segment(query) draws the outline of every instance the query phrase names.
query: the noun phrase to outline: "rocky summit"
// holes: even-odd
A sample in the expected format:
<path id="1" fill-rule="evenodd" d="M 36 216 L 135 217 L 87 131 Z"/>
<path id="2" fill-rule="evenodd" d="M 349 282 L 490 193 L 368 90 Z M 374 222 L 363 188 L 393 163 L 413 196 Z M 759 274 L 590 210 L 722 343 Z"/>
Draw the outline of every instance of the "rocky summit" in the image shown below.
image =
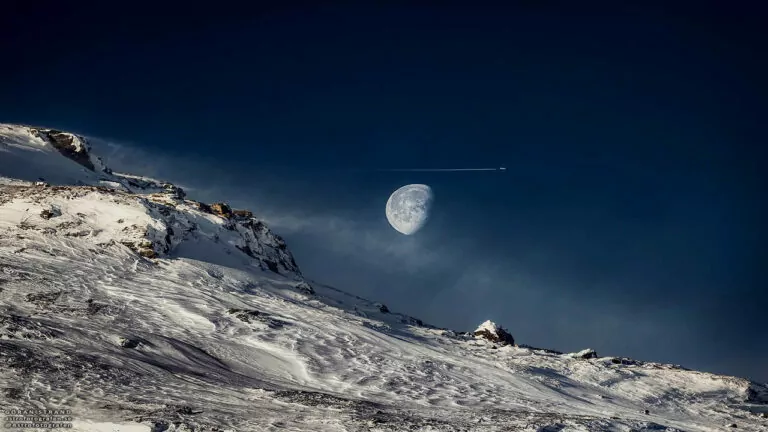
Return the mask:
<path id="1" fill-rule="evenodd" d="M 768 386 L 744 379 L 689 370 L 684 367 L 618 357 L 601 357 L 592 349 L 570 354 L 518 344 L 508 330 L 488 320 L 471 333 L 438 328 L 385 306 L 383 300 L 369 301 L 304 276 L 285 241 L 248 209 L 234 209 L 226 203 L 200 203 L 171 183 L 110 170 L 92 151 L 85 136 L 38 127 L 0 125 L 0 393 L 0 409 L 6 411 L 31 409 L 71 410 L 73 431 L 600 431 L 719 431 L 728 428 L 759 432 L 767 429 Z"/>
<path id="2" fill-rule="evenodd" d="M 505 345 L 514 345 L 515 343 L 513 336 L 510 333 L 500 326 L 489 320 L 482 324 L 474 331 L 474 335 L 498 344 Z"/>

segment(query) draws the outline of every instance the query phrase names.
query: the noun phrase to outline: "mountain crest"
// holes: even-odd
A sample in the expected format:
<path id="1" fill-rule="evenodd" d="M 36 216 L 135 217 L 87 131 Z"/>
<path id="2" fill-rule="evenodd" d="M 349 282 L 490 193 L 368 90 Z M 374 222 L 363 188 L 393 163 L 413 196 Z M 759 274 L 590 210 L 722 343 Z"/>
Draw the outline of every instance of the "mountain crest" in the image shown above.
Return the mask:
<path id="1" fill-rule="evenodd" d="M 73 134 L 50 129 L 40 129 L 30 128 L 29 130 L 32 135 L 44 139 L 60 152 L 64 156 L 70 159 L 92 171 L 96 168 L 91 160 L 85 139 Z"/>
<path id="2" fill-rule="evenodd" d="M 78 238 L 100 246 L 117 244 L 127 247 L 144 258 L 153 259 L 180 253 L 221 262 L 236 260 L 238 255 L 251 261 L 261 269 L 303 280 L 299 268 L 283 239 L 275 234 L 248 210 L 233 210 L 225 203 L 207 204 L 188 199 L 183 189 L 171 183 L 134 175 L 115 173 L 93 154 L 85 137 L 53 129 L 0 124 L 0 147 L 12 157 L 24 158 L 41 168 L 34 175 L 26 175 L 27 182 L 6 178 L 7 186 L 0 188 L 0 211 L 10 215 L 0 223 L 14 223 L 28 233 L 35 232 L 59 238 Z"/>

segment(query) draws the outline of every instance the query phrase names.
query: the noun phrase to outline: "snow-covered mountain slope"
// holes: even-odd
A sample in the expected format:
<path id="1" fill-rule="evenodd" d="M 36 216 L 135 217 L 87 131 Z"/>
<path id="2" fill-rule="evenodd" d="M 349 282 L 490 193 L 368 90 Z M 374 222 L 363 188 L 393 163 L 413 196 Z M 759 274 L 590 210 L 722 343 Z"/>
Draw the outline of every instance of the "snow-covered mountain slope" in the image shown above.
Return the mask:
<path id="1" fill-rule="evenodd" d="M 43 182 L 55 185 L 86 185 L 108 187 L 128 192 L 145 193 L 170 192 L 180 189 L 171 184 L 144 177 L 126 174 L 115 173 L 105 165 L 101 158 L 92 154 L 87 138 L 74 134 L 46 128 L 0 124 L 0 184 L 22 184 L 32 182 Z"/>
<path id="2" fill-rule="evenodd" d="M 84 156 L 58 150 L 37 132 L 25 127 L 0 125 L 0 239 L 0 409 L 72 409 L 75 430 L 336 431 L 717 431 L 734 424 L 742 431 L 768 430 L 768 387 L 747 380 L 686 370 L 679 367 L 619 358 L 602 358 L 592 351 L 566 354 L 519 345 L 500 327 L 488 322 L 471 333 L 436 328 L 372 302 L 304 278 L 284 242 L 249 212 L 188 200 L 179 188 L 141 177 L 113 174 L 87 150 L 87 140 L 78 137 Z"/>

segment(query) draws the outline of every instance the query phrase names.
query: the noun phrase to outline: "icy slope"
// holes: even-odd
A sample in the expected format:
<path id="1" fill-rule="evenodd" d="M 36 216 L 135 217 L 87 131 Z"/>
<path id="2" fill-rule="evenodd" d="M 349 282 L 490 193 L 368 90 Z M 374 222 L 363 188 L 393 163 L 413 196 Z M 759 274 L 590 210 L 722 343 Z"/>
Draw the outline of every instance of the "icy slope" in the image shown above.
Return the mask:
<path id="1" fill-rule="evenodd" d="M 484 323 L 474 334 L 435 328 L 378 304 L 305 279 L 283 241 L 248 212 L 188 200 L 178 188 L 138 177 L 117 176 L 106 171 L 77 171 L 80 164 L 58 151 L 37 154 L 48 159 L 44 178 L 65 178 L 51 167 L 66 166 L 66 176 L 79 175 L 80 186 L 31 185 L 32 173 L 16 181 L 10 176 L 0 188 L 0 390 L 0 408 L 68 408 L 74 411 L 75 430 L 148 430 L 467 431 L 621 431 L 662 430 L 717 431 L 735 423 L 739 430 L 766 430 L 768 420 L 758 414 L 768 411 L 768 388 L 746 380 L 690 371 L 679 367 L 583 354 L 571 355 L 515 345 L 494 323 Z M 16 139 L 10 151 L 0 154 L 0 169 L 5 154 L 26 154 L 37 142 L 33 135 Z M 102 177 L 121 186 L 99 187 Z M 8 141 L 0 126 L 0 140 Z"/>

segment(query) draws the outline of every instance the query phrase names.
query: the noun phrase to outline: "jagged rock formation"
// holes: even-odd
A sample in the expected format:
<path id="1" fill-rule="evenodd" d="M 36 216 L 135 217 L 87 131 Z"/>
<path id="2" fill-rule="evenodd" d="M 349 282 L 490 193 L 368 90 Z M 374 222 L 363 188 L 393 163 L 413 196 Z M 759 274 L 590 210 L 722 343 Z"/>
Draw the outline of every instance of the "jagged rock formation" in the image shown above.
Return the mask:
<path id="1" fill-rule="evenodd" d="M 76 135 L 55 130 L 49 129 L 38 129 L 30 128 L 32 134 L 45 139 L 49 142 L 63 155 L 94 172 L 95 167 L 90 157 L 85 139 Z"/>
<path id="2" fill-rule="evenodd" d="M 223 203 L 215 203 L 208 206 L 213 214 L 223 217 L 228 218 L 232 216 L 232 210 L 227 204 Z"/>
<path id="3" fill-rule="evenodd" d="M 164 188 L 162 193 L 143 195 L 97 186 L 57 186 L 49 187 L 8 185 L 0 186 L 0 214 L 9 215 L 3 220 L 6 230 L 16 228 L 29 232 L 34 231 L 54 237 L 76 237 L 91 241 L 96 245 L 122 244 L 145 258 L 156 258 L 170 255 L 181 242 L 197 240 L 203 237 L 213 239 L 225 249 L 231 247 L 254 259 L 260 267 L 281 274 L 291 274 L 300 279 L 301 273 L 283 239 L 271 232 L 261 220 L 239 216 L 229 212 L 200 212 L 198 203 L 185 201 L 177 188 Z M 96 219 L 104 217 L 105 213 L 115 215 L 109 220 L 100 220 L 96 228 Z M 210 207 L 220 209 L 229 207 L 220 203 Z"/>
<path id="4" fill-rule="evenodd" d="M 495 343 L 502 345 L 514 345 L 515 341 L 512 335 L 500 326 L 489 320 L 482 323 L 474 332 L 475 337 L 481 337 Z"/>

